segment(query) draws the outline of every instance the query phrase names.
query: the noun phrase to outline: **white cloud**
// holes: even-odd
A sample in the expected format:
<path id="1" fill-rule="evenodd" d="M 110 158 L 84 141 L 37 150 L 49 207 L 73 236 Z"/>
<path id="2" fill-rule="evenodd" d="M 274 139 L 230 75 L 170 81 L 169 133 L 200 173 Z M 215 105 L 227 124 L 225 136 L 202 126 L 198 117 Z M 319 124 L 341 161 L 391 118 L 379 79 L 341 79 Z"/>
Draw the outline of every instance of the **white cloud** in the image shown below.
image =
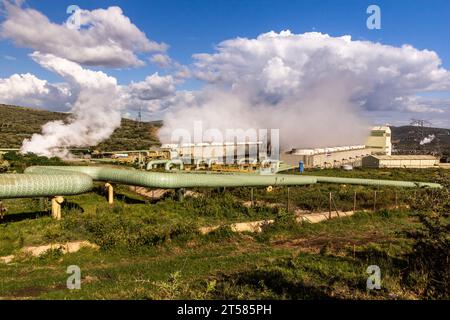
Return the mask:
<path id="1" fill-rule="evenodd" d="M 408 112 L 419 113 L 436 113 L 440 114 L 445 113 L 446 109 L 450 110 L 450 101 L 442 99 L 432 99 L 416 96 L 410 96 L 408 97 L 399 97 L 395 98 L 395 102 L 399 107 L 398 109 Z"/>
<path id="2" fill-rule="evenodd" d="M 195 75 L 208 82 L 216 82 L 230 86 L 248 87 L 248 84 L 256 85 L 256 89 L 263 94 L 283 96 L 294 89 L 298 92 L 306 92 L 312 87 L 325 83 L 331 84 L 344 81 L 352 99 L 365 100 L 365 107 L 377 109 L 386 105 L 386 101 L 392 100 L 396 97 L 419 92 L 438 90 L 448 90 L 450 86 L 450 73 L 441 67 L 441 61 L 435 52 L 426 50 L 418 50 L 408 45 L 396 47 L 365 41 L 352 41 L 350 36 L 334 37 L 314 32 L 302 34 L 294 34 L 287 30 L 277 33 L 272 31 L 261 35 L 254 39 L 238 38 L 225 41 L 219 44 L 214 54 L 196 54 Z"/>
<path id="3" fill-rule="evenodd" d="M 207 89 L 196 93 L 194 105 L 180 102 L 163 118 L 166 124 L 161 133 L 161 138 L 166 140 L 172 131 L 178 128 L 192 129 L 192 121 L 203 120 L 204 126 L 223 130 L 236 127 L 279 128 L 283 146 L 331 145 L 363 142 L 368 120 L 363 115 L 369 112 L 382 111 L 387 114 L 396 111 L 408 112 L 415 111 L 440 113 L 442 108 L 429 105 L 429 101 L 413 99 L 419 93 L 450 89 L 450 73 L 441 66 L 441 61 L 435 52 L 427 50 L 418 50 L 409 45 L 395 47 L 367 41 L 353 41 L 350 36 L 335 37 L 315 32 L 295 35 L 289 31 L 264 33 L 255 39 L 239 38 L 223 41 L 217 47 L 215 52 L 210 54 L 203 53 L 194 55 L 195 62 L 191 71 L 194 76 L 208 83 Z M 397 101 L 396 97 L 405 97 L 404 101 Z"/>
<path id="4" fill-rule="evenodd" d="M 69 106 L 80 121 L 72 123 L 69 132 L 76 137 L 76 130 L 82 133 L 74 141 L 63 135 L 62 123 L 45 126 L 44 136 L 49 139 L 52 134 L 61 140 L 41 141 L 53 146 L 58 142 L 64 146 L 75 141 L 76 145 L 86 145 L 105 138 L 120 122 L 120 114 L 132 114 L 141 109 L 153 118 L 163 116 L 166 123 L 160 135 L 165 140 L 173 130 L 180 128 L 192 129 L 193 121 L 202 120 L 205 128 L 279 128 L 283 147 L 363 143 L 369 120 L 368 114 L 376 115 L 376 119 L 398 119 L 416 113 L 432 115 L 450 127 L 450 102 L 442 99 L 431 99 L 420 97 L 421 92 L 450 91 L 450 75 L 434 51 L 418 50 L 409 45 L 395 47 L 367 41 L 353 41 L 350 36 L 334 37 L 316 32 L 297 34 L 286 31 L 265 33 L 254 39 L 239 38 L 222 41 L 213 53 L 194 54 L 194 64 L 189 68 L 178 63 L 165 54 L 166 46 L 151 41 L 116 7 L 82 12 L 82 21 L 85 27 L 78 31 L 51 22 L 36 10 L 10 6 L 1 30 L 3 36 L 13 39 L 18 44 L 39 50 L 30 55 L 38 64 L 63 77 L 65 84 L 51 84 L 30 74 L 16 75 L 0 80 L 0 102 L 17 101 L 26 106 L 43 106 L 47 103 Z M 120 86 L 115 79 L 105 73 L 84 68 L 79 65 L 136 66 L 142 64 L 138 57 L 138 53 L 151 53 L 149 60 L 166 69 L 171 75 L 152 74 L 142 81 Z M 176 84 L 190 76 L 204 81 L 205 86 L 197 91 L 176 91 Z"/>
<path id="5" fill-rule="evenodd" d="M 149 60 L 157 65 L 162 68 L 166 68 L 171 66 L 172 62 L 171 58 L 168 55 L 164 54 L 156 54 L 152 56 L 151 56 Z"/>
<path id="6" fill-rule="evenodd" d="M 93 71 L 88 69 L 84 69 L 78 64 L 63 58 L 61 58 L 51 54 L 43 54 L 39 52 L 35 52 L 29 55 L 34 60 L 43 67 L 59 75 L 72 84 L 81 87 L 96 89 L 100 90 L 105 87 L 117 86 L 117 80 L 100 71 Z"/>
<path id="7" fill-rule="evenodd" d="M 157 72 L 145 78 L 145 81 L 133 82 L 129 85 L 120 87 L 121 95 L 120 102 L 124 111 L 126 109 L 127 117 L 131 117 L 131 114 L 136 114 L 139 109 L 142 113 L 144 118 L 150 118 L 154 119 L 155 115 L 161 116 L 160 112 L 165 109 L 164 104 L 168 103 L 176 93 L 175 80 L 171 75 L 164 76 L 160 76 Z"/>
<path id="8" fill-rule="evenodd" d="M 45 80 L 40 79 L 29 73 L 24 74 L 14 74 L 8 78 L 0 79 L 0 102 L 6 104 L 37 107 L 61 111 L 67 110 L 69 104 L 73 99 L 71 91 L 66 84 L 53 84 L 49 83 Z"/>
<path id="9" fill-rule="evenodd" d="M 169 75 L 167 76 L 161 76 L 157 73 L 154 73 L 143 81 L 130 84 L 126 89 L 127 92 L 131 97 L 140 99 L 141 100 L 151 100 L 160 99 L 167 96 L 173 95 L 175 92 L 175 83 L 173 77 Z"/>
<path id="10" fill-rule="evenodd" d="M 52 54 L 87 66 L 128 67 L 140 66 L 145 63 L 138 58 L 137 53 L 163 52 L 168 49 L 166 44 L 149 40 L 146 35 L 135 26 L 119 7 L 110 7 L 106 9 L 86 10 L 81 10 L 80 17 L 82 28 L 78 30 L 69 28 L 64 24 L 52 23 L 47 17 L 37 10 L 26 8 L 5 2 L 6 18 L 1 25 L 0 34 L 3 38 L 12 39 L 17 45 L 33 49 L 40 52 Z"/>

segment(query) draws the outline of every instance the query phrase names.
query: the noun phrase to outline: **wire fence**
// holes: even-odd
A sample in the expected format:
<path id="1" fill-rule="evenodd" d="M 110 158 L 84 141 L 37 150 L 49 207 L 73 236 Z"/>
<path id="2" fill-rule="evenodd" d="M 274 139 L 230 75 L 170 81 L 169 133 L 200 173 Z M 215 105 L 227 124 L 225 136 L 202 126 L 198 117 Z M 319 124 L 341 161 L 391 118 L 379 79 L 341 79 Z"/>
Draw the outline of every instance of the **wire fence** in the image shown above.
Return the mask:
<path id="1" fill-rule="evenodd" d="M 249 188 L 248 193 L 248 198 L 252 205 L 272 205 L 277 204 L 285 207 L 287 211 L 290 211 L 299 209 L 313 212 L 336 211 L 351 211 L 370 210 L 377 211 L 381 210 L 404 209 L 409 209 L 414 198 L 419 197 L 427 190 L 400 189 L 402 188 L 384 189 L 370 188 L 366 189 L 362 188 L 355 188 L 331 190 L 314 190 L 302 189 L 300 190 L 295 187 L 284 187 L 273 191 L 273 195 L 264 189 L 258 188 Z"/>

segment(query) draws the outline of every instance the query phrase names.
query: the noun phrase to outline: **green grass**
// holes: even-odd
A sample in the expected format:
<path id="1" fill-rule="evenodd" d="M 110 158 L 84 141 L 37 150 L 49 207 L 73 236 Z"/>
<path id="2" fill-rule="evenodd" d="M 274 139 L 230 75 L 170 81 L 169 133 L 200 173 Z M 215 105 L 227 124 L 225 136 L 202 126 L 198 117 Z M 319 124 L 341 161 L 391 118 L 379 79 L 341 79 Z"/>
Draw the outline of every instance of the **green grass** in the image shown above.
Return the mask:
<path id="1" fill-rule="evenodd" d="M 305 175 L 330 176 L 346 177 L 351 178 L 378 179 L 415 181 L 430 182 L 435 182 L 444 177 L 450 178 L 450 170 L 429 168 L 427 169 L 411 169 L 401 168 L 391 169 L 387 168 L 383 169 L 374 169 L 357 167 L 350 171 L 331 169 L 310 169 L 304 172 Z M 298 171 L 291 171 L 291 173 L 299 174 Z"/>
<path id="2" fill-rule="evenodd" d="M 365 270 L 369 264 L 387 265 L 391 263 L 387 256 L 367 255 L 366 250 L 374 243 L 387 252 L 403 252 L 407 247 L 400 238 L 395 241 L 388 240 L 399 230 L 410 228 L 409 218 L 401 214 L 397 217 L 388 218 L 378 215 L 362 215 L 340 221 L 331 221 L 316 225 L 305 225 L 297 229 L 291 229 L 281 235 L 274 231 L 280 226 L 266 230 L 258 236 L 223 233 L 213 236 L 196 236 L 186 241 L 174 241 L 155 246 L 143 246 L 141 250 L 131 251 L 123 247 L 105 248 L 97 252 L 87 249 L 63 256 L 52 254 L 42 258 L 27 259 L 10 266 L 0 265 L 2 277 L 1 296 L 12 298 L 28 297 L 45 299 L 62 298 L 78 299 L 83 298 L 143 299 L 176 298 L 272 298 L 280 299 L 317 298 L 370 298 L 372 294 L 365 291 L 364 281 L 367 277 Z M 64 287 L 67 266 L 75 264 L 81 267 L 83 280 L 82 291 L 69 291 Z M 390 266 L 385 289 L 375 295 L 379 298 L 388 298 L 392 291 L 405 297 L 412 294 L 403 291 L 394 271 Z M 378 236 L 367 240 L 366 235 L 369 230 L 378 230 Z M 300 239 L 313 242 L 303 244 L 296 243 Z M 324 237 L 323 242 L 312 241 L 319 237 Z M 344 235 L 348 243 L 341 242 Z M 357 243 L 355 253 L 352 242 Z M 365 241 L 358 243 L 358 237 Z"/>
<path id="3" fill-rule="evenodd" d="M 423 190 L 330 185 L 324 184 L 289 188 L 291 213 L 286 211 L 286 188 L 276 188 L 271 194 L 261 187 L 254 190 L 256 205 L 250 209 L 242 204 L 250 199 L 250 188 L 197 189 L 203 196 L 196 198 L 186 198 L 184 202 L 176 202 L 173 193 L 158 201 L 150 201 L 136 194 L 126 186 L 115 186 L 115 205 L 108 206 L 100 183 L 93 192 L 66 198 L 61 221 L 52 220 L 45 210 L 48 203 L 32 199 L 5 200 L 8 214 L 0 224 L 0 256 L 16 254 L 25 246 L 62 242 L 72 240 L 88 240 L 99 245 L 99 250 L 83 249 L 78 252 L 64 255 L 56 249 L 36 258 L 20 256 L 11 265 L 0 264 L 0 297 L 8 299 L 223 299 L 390 299 L 394 298 L 419 299 L 424 297 L 416 284 L 421 282 L 421 274 L 407 272 L 414 243 L 407 233 L 422 227 L 417 215 L 415 199 L 432 199 L 444 202 L 449 200 L 429 190 Z M 371 196 L 376 189 L 380 194 L 376 213 L 360 212 L 350 217 L 326 221 L 318 224 L 294 223 L 293 210 L 297 208 L 327 209 L 320 199 L 332 192 L 339 209 L 353 207 L 352 193 L 356 190 L 359 195 L 358 210 L 373 206 Z M 261 234 L 235 234 L 225 225 L 239 221 L 254 221 L 268 218 L 275 219 L 275 224 L 264 227 Z M 365 284 L 368 265 L 379 265 L 382 271 L 382 291 L 367 291 Z M 66 270 L 69 265 L 79 265 L 82 273 L 82 290 L 66 289 Z M 399 191 L 398 204 L 409 204 L 413 209 L 394 210 L 392 195 Z M 207 235 L 198 234 L 198 226 L 225 226 Z M 402 174 L 417 180 L 426 177 L 418 170 Z M 361 171 L 362 175 L 373 176 L 373 172 Z M 335 170 L 337 176 L 342 171 Z"/>

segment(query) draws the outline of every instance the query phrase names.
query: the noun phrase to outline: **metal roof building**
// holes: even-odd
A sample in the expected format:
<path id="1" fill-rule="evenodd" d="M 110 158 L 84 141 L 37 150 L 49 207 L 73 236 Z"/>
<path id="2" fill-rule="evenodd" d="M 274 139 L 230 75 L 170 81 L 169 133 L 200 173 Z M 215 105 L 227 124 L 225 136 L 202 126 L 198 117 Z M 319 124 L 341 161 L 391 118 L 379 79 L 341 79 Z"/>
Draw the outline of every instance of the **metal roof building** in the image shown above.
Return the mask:
<path id="1" fill-rule="evenodd" d="M 430 155 L 390 155 L 392 156 L 384 155 L 370 155 L 362 158 L 362 166 L 369 168 L 429 168 L 437 166 L 439 164 L 439 160 L 435 157 Z"/>

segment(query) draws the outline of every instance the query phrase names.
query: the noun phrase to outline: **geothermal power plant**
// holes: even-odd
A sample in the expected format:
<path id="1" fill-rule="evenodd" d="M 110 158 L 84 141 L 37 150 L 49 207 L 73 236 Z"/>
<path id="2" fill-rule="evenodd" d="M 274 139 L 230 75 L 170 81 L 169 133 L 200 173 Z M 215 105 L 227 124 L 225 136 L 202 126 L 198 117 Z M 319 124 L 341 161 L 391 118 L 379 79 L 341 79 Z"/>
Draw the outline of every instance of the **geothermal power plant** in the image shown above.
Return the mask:
<path id="1" fill-rule="evenodd" d="M 355 167 L 364 166 L 374 168 L 429 168 L 437 165 L 438 160 L 431 156 L 422 155 L 412 156 L 392 156 L 391 132 L 388 126 L 379 126 L 372 129 L 365 145 L 340 146 L 321 148 L 297 148 L 277 154 L 271 154 L 271 148 L 261 142 L 182 144 L 167 144 L 152 150 L 121 151 L 105 153 L 95 152 L 88 156 L 80 157 L 80 161 L 92 163 L 88 166 L 36 166 L 27 168 L 23 174 L 0 174 L 0 199 L 50 197 L 52 201 L 52 216 L 57 219 L 61 218 L 61 204 L 66 196 L 81 194 L 93 190 L 95 181 L 103 181 L 108 194 L 108 203 L 113 204 L 114 183 L 150 188 L 174 189 L 181 202 L 186 188 L 264 187 L 307 185 L 321 183 L 329 183 L 383 186 L 441 188 L 439 184 L 422 182 L 318 176 L 283 174 L 282 171 L 297 170 L 301 173 L 307 168 L 340 168 L 351 171 Z M 111 167 L 104 164 L 135 165 L 138 169 Z"/>

